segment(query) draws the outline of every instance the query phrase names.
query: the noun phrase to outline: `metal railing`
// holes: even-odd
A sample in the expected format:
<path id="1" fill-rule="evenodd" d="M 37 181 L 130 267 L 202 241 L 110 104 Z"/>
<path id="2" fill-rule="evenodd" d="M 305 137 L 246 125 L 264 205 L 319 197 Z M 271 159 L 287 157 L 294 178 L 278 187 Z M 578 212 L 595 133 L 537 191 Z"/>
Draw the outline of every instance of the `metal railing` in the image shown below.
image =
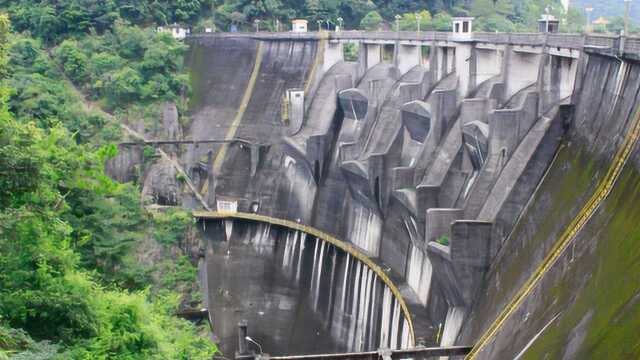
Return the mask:
<path id="1" fill-rule="evenodd" d="M 246 320 L 240 320 L 238 324 L 238 342 L 237 351 L 235 355 L 235 360 L 338 360 L 342 359 L 374 360 L 420 359 L 433 358 L 443 356 L 464 356 L 471 352 L 473 346 L 457 346 L 431 347 L 419 346 L 407 349 L 379 349 L 375 351 L 370 351 L 339 353 L 311 354 L 299 355 L 273 356 L 263 352 L 262 346 L 255 340 L 248 336 L 248 324 Z M 250 343 L 254 345 L 260 352 L 249 351 Z"/>
<path id="2" fill-rule="evenodd" d="M 618 47 L 619 41 L 619 37 L 599 35 L 589 35 L 585 37 L 584 46 L 595 47 L 606 49 L 613 49 Z"/>
<path id="3" fill-rule="evenodd" d="M 585 37 L 581 34 L 563 34 L 556 33 L 552 34 L 548 34 L 546 42 L 547 46 L 560 48 L 581 49 L 584 47 Z"/>
<path id="4" fill-rule="evenodd" d="M 636 37 L 630 37 L 625 39 L 623 52 L 629 54 L 640 54 L 640 38 Z"/>
<path id="5" fill-rule="evenodd" d="M 188 37 L 196 39 L 210 37 L 221 37 L 225 38 L 242 37 L 264 40 L 318 40 L 323 39 L 349 41 L 408 41 L 425 43 L 434 41 L 457 42 L 463 41 L 467 42 L 472 41 L 484 43 L 527 46 L 545 46 L 568 49 L 582 49 L 586 47 L 607 50 L 620 50 L 621 36 L 567 33 L 500 33 L 474 32 L 469 38 L 463 39 L 451 32 L 423 31 L 419 32 L 411 31 L 362 31 L 358 30 L 337 32 L 308 32 L 304 33 L 288 32 L 275 33 L 271 32 L 215 33 L 192 34 Z M 627 36 L 624 40 L 624 52 L 628 54 L 640 54 L 640 38 Z"/>

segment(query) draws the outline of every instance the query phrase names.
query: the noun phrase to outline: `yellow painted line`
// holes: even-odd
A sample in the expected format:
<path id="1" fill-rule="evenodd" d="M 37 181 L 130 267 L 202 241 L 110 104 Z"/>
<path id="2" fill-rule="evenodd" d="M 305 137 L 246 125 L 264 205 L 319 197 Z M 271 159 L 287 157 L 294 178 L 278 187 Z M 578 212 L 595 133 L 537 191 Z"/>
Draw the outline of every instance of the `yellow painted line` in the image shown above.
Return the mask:
<path id="1" fill-rule="evenodd" d="M 536 287 L 546 273 L 550 270 L 598 208 L 611 192 L 640 135 L 640 110 L 637 110 L 631 128 L 617 152 L 607 173 L 598 186 L 589 200 L 573 220 L 537 269 L 516 294 L 492 324 L 485 332 L 465 359 L 470 360 L 476 358 L 480 353 L 492 340 L 504 324 Z"/>
<path id="2" fill-rule="evenodd" d="M 252 95 L 259 72 L 262 60 L 262 42 L 258 41 L 256 52 L 256 56 L 253 69 L 246 89 L 235 116 L 225 136 L 225 140 L 232 140 L 234 137 L 241 122 Z M 223 143 L 212 164 L 212 170 L 215 175 L 219 173 L 229 145 L 228 143 Z M 207 177 L 200 191 L 201 194 L 206 194 L 208 190 L 209 182 Z"/>
<path id="3" fill-rule="evenodd" d="M 262 59 L 262 42 L 259 41 L 257 45 L 256 56 L 254 66 L 246 89 L 234 119 L 225 136 L 225 140 L 232 140 L 242 120 L 242 119 L 252 95 L 260 70 Z M 213 168 L 214 174 L 217 174 L 219 171 L 227 151 L 228 144 L 224 143 L 214 159 Z"/>
<path id="4" fill-rule="evenodd" d="M 320 40 L 318 43 L 318 47 L 316 53 L 315 59 L 304 86 L 304 93 L 307 97 L 311 86 L 315 80 L 317 69 L 323 61 L 326 43 L 328 35 L 325 33 L 320 33 Z"/>
<path id="5" fill-rule="evenodd" d="M 236 212 L 193 211 L 193 217 L 201 219 L 219 219 L 230 218 L 251 220 L 285 227 L 291 229 L 301 231 L 330 243 L 336 247 L 348 253 L 362 262 L 375 272 L 378 277 L 389 287 L 396 299 L 400 305 L 409 328 L 410 338 L 410 346 L 415 346 L 415 337 L 412 319 L 408 308 L 400 292 L 396 286 L 387 275 L 384 270 L 371 259 L 354 246 L 319 230 L 296 222 L 252 213 Z"/>

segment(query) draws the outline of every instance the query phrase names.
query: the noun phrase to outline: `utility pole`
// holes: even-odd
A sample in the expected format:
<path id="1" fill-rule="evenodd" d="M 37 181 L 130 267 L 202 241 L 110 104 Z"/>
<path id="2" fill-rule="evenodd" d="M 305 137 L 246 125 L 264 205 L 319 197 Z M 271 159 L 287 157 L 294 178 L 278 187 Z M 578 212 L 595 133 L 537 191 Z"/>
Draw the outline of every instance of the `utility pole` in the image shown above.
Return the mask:
<path id="1" fill-rule="evenodd" d="M 419 34 L 420 30 L 420 26 L 421 16 L 419 13 L 416 13 L 415 17 L 416 19 L 417 27 L 417 31 Z"/>
<path id="2" fill-rule="evenodd" d="M 395 15 L 395 20 L 396 32 L 399 32 L 399 24 L 401 17 L 400 15 Z"/>
<path id="3" fill-rule="evenodd" d="M 625 7 L 624 18 L 624 36 L 629 36 L 629 16 L 631 0 L 624 0 Z"/>
<path id="4" fill-rule="evenodd" d="M 585 32 L 590 32 L 591 28 L 591 12 L 593 11 L 593 7 L 589 6 L 588 5 L 585 9 L 585 11 L 587 15 L 587 22 Z"/>

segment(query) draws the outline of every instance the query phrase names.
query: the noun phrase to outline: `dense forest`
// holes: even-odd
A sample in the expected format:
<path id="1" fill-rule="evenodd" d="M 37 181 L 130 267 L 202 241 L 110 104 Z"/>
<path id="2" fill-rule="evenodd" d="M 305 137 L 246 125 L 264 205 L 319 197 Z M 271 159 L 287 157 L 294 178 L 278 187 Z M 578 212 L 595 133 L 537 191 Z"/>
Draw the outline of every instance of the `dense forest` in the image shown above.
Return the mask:
<path id="1" fill-rule="evenodd" d="M 245 31 L 254 30 L 255 20 L 259 20 L 261 30 L 287 29 L 291 19 L 302 18 L 309 20 L 311 29 L 317 29 L 318 24 L 324 28 L 334 28 L 341 20 L 345 29 L 393 29 L 396 15 L 401 16 L 400 27 L 404 30 L 416 29 L 416 12 L 421 14 L 421 29 L 449 30 L 451 16 L 472 16 L 476 18 L 475 28 L 480 31 L 536 31 L 536 22 L 546 9 L 561 19 L 562 31 L 580 32 L 586 24 L 584 8 L 579 2 L 565 11 L 558 0 L 326 0 L 257 0 L 181 0 L 177 1 L 157 0 L 65 0 L 61 1 L 33 0 L 16 1 L 0 0 L 0 6 L 8 12 L 14 27 L 18 31 L 28 31 L 48 44 L 89 32 L 101 33 L 114 28 L 114 24 L 121 22 L 143 26 L 179 23 L 189 25 L 196 31 L 201 31 L 206 27 L 228 32 L 232 26 Z M 621 13 L 607 13 L 612 23 L 610 27 L 593 30 L 619 32 Z"/>
<path id="2" fill-rule="evenodd" d="M 127 117 L 156 118 L 160 102 L 173 102 L 182 108 L 190 84 L 181 64 L 186 46 L 169 36 L 132 23 L 121 17 L 107 1 L 62 1 L 50 6 L 42 2 L 3 2 L 9 16 L 0 16 L 0 270 L 0 359 L 209 359 L 217 350 L 208 337 L 208 327 L 195 325 L 174 315 L 181 304 L 198 305 L 201 296 L 197 284 L 197 268 L 180 246 L 193 233 L 191 217 L 183 210 L 149 211 L 141 203 L 140 183 L 116 183 L 105 174 L 105 162 L 117 154 L 115 143 L 125 137 L 118 123 Z M 144 248 L 152 248 L 158 256 L 149 260 Z"/>
<path id="3" fill-rule="evenodd" d="M 564 31 L 580 31 L 586 20 L 581 10 L 572 9 L 566 14 L 555 0 L 422 0 L 265 0 L 259 1 L 237 0 L 57 0 L 0 1 L 0 70 L 0 280 L 0 359 L 208 359 L 218 350 L 208 339 L 207 330 L 173 316 L 181 303 L 199 303 L 195 263 L 180 247 L 193 231 L 190 216 L 182 210 L 147 211 L 139 182 L 117 183 L 105 174 L 105 162 L 117 154 L 115 143 L 126 137 L 120 124 L 133 118 L 151 122 L 156 121 L 161 103 L 176 103 L 182 121 L 188 121 L 186 109 L 191 85 L 182 63 L 186 46 L 165 33 L 154 32 L 155 26 L 176 23 L 187 24 L 197 30 L 209 26 L 225 32 L 233 24 L 241 30 L 251 30 L 255 19 L 260 19 L 263 29 L 274 30 L 278 22 L 285 27 L 292 18 L 304 18 L 330 28 L 342 17 L 346 29 L 383 29 L 392 27 L 395 15 L 400 15 L 399 28 L 410 31 L 416 27 L 416 14 L 420 14 L 421 29 L 449 30 L 451 16 L 476 16 L 476 28 L 485 31 L 532 31 L 545 7 L 562 19 Z M 151 262 L 141 259 L 139 248 L 154 245 L 163 255 Z M 145 156 L 154 157 L 153 149 L 145 149 Z"/>

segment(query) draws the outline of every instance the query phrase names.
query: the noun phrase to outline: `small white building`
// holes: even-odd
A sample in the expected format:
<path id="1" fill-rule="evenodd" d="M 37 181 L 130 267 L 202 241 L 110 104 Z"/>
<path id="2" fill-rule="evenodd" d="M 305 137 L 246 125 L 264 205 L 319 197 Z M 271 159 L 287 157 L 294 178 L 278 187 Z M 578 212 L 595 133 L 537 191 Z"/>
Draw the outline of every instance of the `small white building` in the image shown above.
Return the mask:
<path id="1" fill-rule="evenodd" d="M 304 19 L 295 19 L 293 20 L 292 21 L 292 32 L 307 32 L 308 26 L 308 21 Z"/>
<path id="2" fill-rule="evenodd" d="M 473 30 L 472 25 L 474 17 L 452 17 L 452 29 L 455 38 L 462 39 L 470 39 L 472 35 Z"/>
<path id="3" fill-rule="evenodd" d="M 542 15 L 538 22 L 538 31 L 545 33 L 557 33 L 559 30 L 559 20 L 550 14 L 547 13 Z"/>
<path id="4" fill-rule="evenodd" d="M 304 90 L 302 89 L 292 88 L 294 89 L 288 89 L 285 94 L 285 98 L 288 103 L 287 106 L 287 114 L 289 125 L 293 131 L 293 132 L 297 132 L 301 127 L 303 122 L 304 114 Z"/>
<path id="5" fill-rule="evenodd" d="M 190 34 L 190 29 L 188 28 L 184 28 L 182 27 L 177 24 L 175 24 L 165 27 L 161 26 L 157 27 L 157 32 L 166 32 L 171 33 L 172 36 L 176 39 L 181 40 L 185 38 Z"/>

